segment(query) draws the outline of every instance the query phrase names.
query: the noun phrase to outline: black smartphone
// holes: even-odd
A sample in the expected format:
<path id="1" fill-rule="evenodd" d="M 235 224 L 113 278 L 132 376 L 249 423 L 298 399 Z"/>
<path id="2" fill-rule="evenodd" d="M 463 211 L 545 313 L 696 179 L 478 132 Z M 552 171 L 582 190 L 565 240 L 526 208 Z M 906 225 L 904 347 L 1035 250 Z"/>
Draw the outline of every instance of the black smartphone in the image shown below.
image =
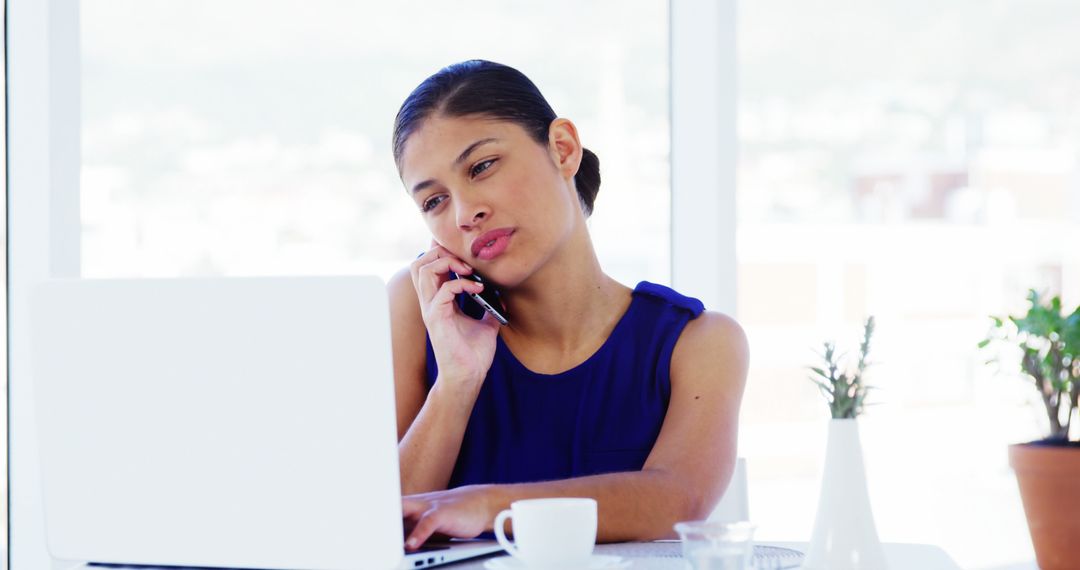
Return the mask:
<path id="1" fill-rule="evenodd" d="M 468 275 L 458 275 L 452 272 L 450 274 L 451 278 L 460 278 L 467 279 L 484 284 L 483 290 L 478 294 L 469 293 L 469 296 L 486 311 L 492 315 L 495 319 L 503 325 L 508 325 L 509 321 L 507 311 L 502 303 L 497 290 L 493 286 L 474 271 L 474 272 Z"/>

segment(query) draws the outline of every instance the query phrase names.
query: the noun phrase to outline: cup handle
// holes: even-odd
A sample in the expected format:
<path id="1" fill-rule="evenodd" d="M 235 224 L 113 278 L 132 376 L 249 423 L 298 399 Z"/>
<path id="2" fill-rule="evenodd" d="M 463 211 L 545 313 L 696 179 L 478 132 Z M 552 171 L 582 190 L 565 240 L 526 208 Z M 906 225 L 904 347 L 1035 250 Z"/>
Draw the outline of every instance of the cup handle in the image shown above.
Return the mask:
<path id="1" fill-rule="evenodd" d="M 520 559 L 520 555 L 518 550 L 514 544 L 506 537 L 504 529 L 505 521 L 511 518 L 512 511 L 508 509 L 500 512 L 496 517 L 494 523 L 494 532 L 499 545 L 507 551 L 513 557 Z"/>

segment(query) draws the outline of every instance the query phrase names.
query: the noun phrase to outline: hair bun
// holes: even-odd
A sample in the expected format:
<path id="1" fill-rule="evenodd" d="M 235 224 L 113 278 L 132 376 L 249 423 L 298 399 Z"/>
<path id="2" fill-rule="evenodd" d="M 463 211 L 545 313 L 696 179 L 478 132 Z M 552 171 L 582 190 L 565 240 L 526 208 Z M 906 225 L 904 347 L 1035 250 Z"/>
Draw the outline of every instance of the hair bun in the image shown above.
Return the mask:
<path id="1" fill-rule="evenodd" d="M 586 217 L 591 215 L 596 197 L 599 191 L 601 181 L 599 161 L 598 156 L 587 148 L 583 148 L 581 161 L 577 172 L 574 178 L 576 188 Z"/>

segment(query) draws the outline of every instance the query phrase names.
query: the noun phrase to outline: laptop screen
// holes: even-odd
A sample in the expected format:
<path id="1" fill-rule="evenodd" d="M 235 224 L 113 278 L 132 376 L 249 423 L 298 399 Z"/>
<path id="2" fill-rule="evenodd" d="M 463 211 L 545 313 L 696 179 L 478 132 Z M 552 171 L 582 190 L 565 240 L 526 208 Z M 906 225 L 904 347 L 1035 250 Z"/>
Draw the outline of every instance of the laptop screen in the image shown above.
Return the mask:
<path id="1" fill-rule="evenodd" d="M 73 280 L 46 282 L 36 290 L 32 303 L 35 387 L 48 544 L 54 558 L 106 563 L 245 568 L 391 568 L 402 558 L 402 535 L 388 305 L 384 284 L 375 277 L 284 277 L 272 278 Z"/>

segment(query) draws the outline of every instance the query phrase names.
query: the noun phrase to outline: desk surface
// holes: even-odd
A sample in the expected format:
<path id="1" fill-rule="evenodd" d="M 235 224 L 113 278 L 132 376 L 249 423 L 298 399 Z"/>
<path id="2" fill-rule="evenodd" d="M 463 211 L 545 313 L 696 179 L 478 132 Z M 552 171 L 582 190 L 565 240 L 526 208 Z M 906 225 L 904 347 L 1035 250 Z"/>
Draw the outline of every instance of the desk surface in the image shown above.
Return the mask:
<path id="1" fill-rule="evenodd" d="M 681 555 L 681 544 L 676 541 L 650 543 L 622 543 L 597 545 L 595 551 L 598 554 L 616 555 L 633 560 L 630 570 L 687 570 Z M 906 570 L 916 568 L 920 570 L 960 570 L 959 566 L 938 546 L 919 544 L 884 543 L 886 557 L 892 570 Z M 448 570 L 482 570 L 486 561 L 502 555 L 494 555 L 439 567 Z M 808 543 L 788 542 L 758 542 L 759 545 L 774 546 L 802 551 L 806 549 Z M 53 565 L 55 570 L 85 570 L 87 567 L 81 563 L 69 563 L 71 566 Z"/>
<path id="2" fill-rule="evenodd" d="M 629 570 L 686 570 L 681 555 L 681 546 L 677 541 L 654 543 L 622 543 L 597 545 L 595 552 L 599 554 L 618 555 L 634 560 Z M 918 544 L 884 543 L 885 554 L 892 570 L 901 570 L 915 568 L 922 570 L 960 570 L 959 566 L 938 546 Z M 484 568 L 484 563 L 493 557 L 487 557 L 444 566 L 448 570 L 480 570 Z M 804 552 L 808 543 L 786 542 L 759 542 L 756 544 L 789 548 Z"/>

